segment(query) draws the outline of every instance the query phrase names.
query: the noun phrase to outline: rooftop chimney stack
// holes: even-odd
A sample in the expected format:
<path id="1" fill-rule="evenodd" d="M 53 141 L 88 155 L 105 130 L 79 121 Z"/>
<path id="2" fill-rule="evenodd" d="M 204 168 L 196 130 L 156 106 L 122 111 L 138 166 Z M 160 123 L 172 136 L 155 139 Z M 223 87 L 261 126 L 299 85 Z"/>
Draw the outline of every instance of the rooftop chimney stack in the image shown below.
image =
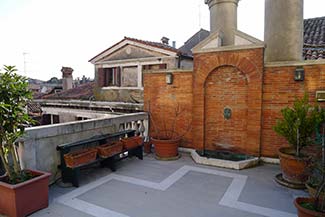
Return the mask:
<path id="1" fill-rule="evenodd" d="M 218 31 L 223 34 L 222 35 L 222 46 L 233 45 L 234 45 L 235 39 L 234 32 L 237 28 L 237 9 L 239 0 L 205 0 L 205 4 L 208 4 L 210 11 L 210 32 L 212 33 Z"/>
<path id="2" fill-rule="evenodd" d="M 265 57 L 265 62 L 284 61 L 302 61 L 303 39 L 303 0 L 265 0 L 265 23 L 264 40 L 266 44 Z"/>
<path id="3" fill-rule="evenodd" d="M 165 37 L 162 37 L 161 40 L 162 43 L 166 45 L 169 45 L 169 38 Z"/>
<path id="4" fill-rule="evenodd" d="M 62 67 L 61 71 L 62 73 L 62 80 L 63 90 L 65 90 L 72 89 L 73 87 L 73 79 L 72 75 L 73 69 L 69 67 Z"/>
<path id="5" fill-rule="evenodd" d="M 176 41 L 173 41 L 172 43 L 172 47 L 175 48 L 176 48 Z"/>

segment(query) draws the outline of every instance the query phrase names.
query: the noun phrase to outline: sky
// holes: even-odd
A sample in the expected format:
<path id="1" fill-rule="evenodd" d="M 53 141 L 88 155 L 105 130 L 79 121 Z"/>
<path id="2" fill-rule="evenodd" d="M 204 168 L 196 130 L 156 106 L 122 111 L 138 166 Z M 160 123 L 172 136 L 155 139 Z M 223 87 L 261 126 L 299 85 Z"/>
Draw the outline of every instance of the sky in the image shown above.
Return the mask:
<path id="1" fill-rule="evenodd" d="M 62 77 L 61 71 L 62 66 L 74 68 L 73 77 L 75 78 L 84 76 L 94 78 L 94 66 L 87 61 L 99 53 L 121 40 L 126 36 L 146 40 L 159 42 L 164 35 L 172 41 L 176 41 L 176 46 L 179 47 L 201 28 L 209 30 L 209 11 L 208 6 L 204 4 L 204 0 L 79 0 L 0 0 L 0 69 L 4 65 L 16 65 L 20 74 L 38 79 L 48 80 L 52 77 Z M 240 0 L 238 10 L 238 29 L 263 41 L 264 21 L 264 0 Z M 304 0 L 304 18 L 310 18 L 324 16 L 325 0 Z"/>

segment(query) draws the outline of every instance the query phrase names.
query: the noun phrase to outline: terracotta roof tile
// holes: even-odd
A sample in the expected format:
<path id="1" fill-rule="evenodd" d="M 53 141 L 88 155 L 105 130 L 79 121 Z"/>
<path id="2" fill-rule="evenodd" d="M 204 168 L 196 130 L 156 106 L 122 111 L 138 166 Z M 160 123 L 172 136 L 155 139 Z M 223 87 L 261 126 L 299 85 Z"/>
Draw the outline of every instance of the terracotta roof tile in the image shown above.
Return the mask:
<path id="1" fill-rule="evenodd" d="M 143 40 L 127 37 L 125 37 L 125 39 L 140 43 L 151 46 L 167 50 L 178 53 L 180 53 L 180 50 L 177 49 L 173 47 L 166 44 L 161 43 L 159 42 L 155 42 Z"/>
<path id="2" fill-rule="evenodd" d="M 38 103 L 33 102 L 29 102 L 28 104 L 27 102 L 27 110 L 29 114 L 34 113 L 40 113 L 42 112 L 41 105 Z"/>
<path id="3" fill-rule="evenodd" d="M 304 22 L 304 41 L 303 56 L 305 60 L 325 59 L 325 17 L 317 17 L 319 18 L 305 19 Z"/>
<path id="4" fill-rule="evenodd" d="M 123 39 L 110 47 L 107 49 L 103 51 L 88 61 L 90 62 L 97 58 L 98 57 L 103 54 L 107 51 L 121 43 L 126 40 L 134 41 L 135 42 L 144 44 L 163 49 L 177 53 L 181 54 L 183 53 L 179 50 L 175 48 L 168 45 L 162 43 L 149 41 L 137 39 L 125 36 L 124 39 Z"/>
<path id="5" fill-rule="evenodd" d="M 56 93 L 51 94 L 42 96 L 41 99 L 64 99 L 69 100 L 73 99 L 78 100 L 89 100 L 94 96 L 93 91 L 95 83 L 93 82 L 88 82 L 90 83 L 83 84 L 75 88 L 74 88 Z"/>

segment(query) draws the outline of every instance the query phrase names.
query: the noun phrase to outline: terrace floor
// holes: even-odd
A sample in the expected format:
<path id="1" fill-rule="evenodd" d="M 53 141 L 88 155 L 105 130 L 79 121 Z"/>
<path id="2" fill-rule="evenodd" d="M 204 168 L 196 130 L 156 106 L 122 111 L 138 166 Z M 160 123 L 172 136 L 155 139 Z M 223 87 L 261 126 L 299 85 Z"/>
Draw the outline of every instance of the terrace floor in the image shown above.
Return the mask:
<path id="1" fill-rule="evenodd" d="M 89 216 L 106 217 L 206 217 L 220 216 L 225 217 L 260 217 L 264 216 L 275 217 L 296 217 L 296 210 L 292 202 L 296 196 L 307 195 L 304 191 L 293 190 L 283 187 L 274 182 L 273 178 L 279 171 L 279 166 L 266 164 L 249 169 L 239 171 L 199 165 L 195 164 L 188 154 L 182 153 L 182 157 L 176 161 L 157 161 L 152 154 L 146 155 L 143 161 L 134 158 L 121 161 L 115 173 L 106 168 L 87 169 L 83 171 L 81 178 L 81 187 L 77 188 L 71 187 L 64 187 L 59 183 L 50 187 L 50 204 L 48 208 L 37 212 L 30 216 L 35 217 L 85 217 Z"/>

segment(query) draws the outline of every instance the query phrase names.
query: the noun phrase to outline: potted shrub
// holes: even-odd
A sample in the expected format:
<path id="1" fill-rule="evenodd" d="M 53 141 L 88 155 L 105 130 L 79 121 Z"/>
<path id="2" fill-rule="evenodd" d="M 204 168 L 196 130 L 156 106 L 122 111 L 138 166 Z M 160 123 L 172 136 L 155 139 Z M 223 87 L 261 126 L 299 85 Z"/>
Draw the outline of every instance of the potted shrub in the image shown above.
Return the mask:
<path id="1" fill-rule="evenodd" d="M 25 108 L 27 103 L 31 98 L 31 93 L 28 88 L 27 78 L 21 76 L 15 73 L 16 69 L 12 66 L 4 66 L 4 73 L 0 73 L 0 156 L 2 164 L 5 170 L 5 175 L 0 178 L 0 190 L 1 194 L 0 199 L 0 213 L 12 217 L 21 216 L 25 216 L 35 211 L 48 206 L 48 180 L 50 175 L 39 171 L 25 170 L 21 168 L 17 152 L 15 142 L 19 137 L 23 135 L 25 126 L 30 124 L 32 120 L 28 116 Z"/>
<path id="2" fill-rule="evenodd" d="M 314 160 L 313 159 L 312 173 L 309 179 L 308 188 L 310 196 L 311 197 L 307 198 L 299 197 L 295 199 L 294 203 L 298 211 L 298 217 L 318 217 L 325 216 L 325 143 L 324 139 L 325 127 L 323 124 L 322 147 L 321 156 L 317 155 L 313 156 Z"/>
<path id="3" fill-rule="evenodd" d="M 324 143 L 325 127 L 325 110 L 321 108 L 320 108 L 318 113 L 317 114 L 315 131 L 316 131 L 315 145 L 311 146 L 311 151 L 310 149 L 308 155 L 311 156 L 311 162 L 309 166 L 309 177 L 306 183 L 306 187 L 311 197 L 315 197 L 318 188 L 321 184 L 322 180 L 322 175 L 325 173 L 323 165 L 323 152 Z M 321 194 L 323 194 L 322 191 Z"/>
<path id="4" fill-rule="evenodd" d="M 306 93 L 302 99 L 296 99 L 294 103 L 292 108 L 287 107 L 281 110 L 282 118 L 281 120 L 277 120 L 276 124 L 273 128 L 278 135 L 282 136 L 286 139 L 290 146 L 291 147 L 281 147 L 278 151 L 280 161 L 280 165 L 282 173 L 282 178 L 288 187 L 298 188 L 304 185 L 308 177 L 307 168 L 310 157 L 302 153 L 302 149 L 312 142 L 311 137 L 314 131 L 317 120 L 317 112 L 318 112 L 316 107 L 312 107 L 309 103 L 308 95 Z M 277 180 L 280 184 L 284 183 L 277 178 Z"/>
<path id="5" fill-rule="evenodd" d="M 183 137 L 190 129 L 190 125 L 189 123 L 186 131 L 181 135 L 176 132 L 176 127 L 177 121 L 179 121 L 183 111 L 178 104 L 177 105 L 173 112 L 161 111 L 160 115 L 161 115 L 161 122 L 156 122 L 157 119 L 150 112 L 149 116 L 154 129 L 154 133 L 150 140 L 154 147 L 156 158 L 162 160 L 174 160 L 179 158 L 180 156 L 178 152 L 178 148 Z M 171 123 L 168 127 L 165 118 L 165 113 L 168 113 Z"/>

